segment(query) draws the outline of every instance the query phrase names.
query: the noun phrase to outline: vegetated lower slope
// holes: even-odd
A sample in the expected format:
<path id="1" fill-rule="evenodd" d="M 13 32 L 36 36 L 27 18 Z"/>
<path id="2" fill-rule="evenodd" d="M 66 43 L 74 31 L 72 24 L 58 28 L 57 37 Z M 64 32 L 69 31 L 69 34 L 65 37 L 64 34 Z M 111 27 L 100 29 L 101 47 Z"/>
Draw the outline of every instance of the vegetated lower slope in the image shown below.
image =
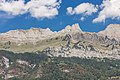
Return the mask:
<path id="1" fill-rule="evenodd" d="M 120 78 L 120 60 L 112 60 L 105 58 L 101 59 L 97 58 L 87 58 L 69 57 L 60 57 L 62 56 L 56 57 L 51 57 L 47 55 L 42 52 L 37 52 L 33 54 L 34 53 L 27 53 L 21 54 L 23 53 L 18 54 L 11 52 L 2 50 L 1 52 L 0 50 L 0 76 L 1 80 L 7 79 L 12 80 L 119 80 Z"/>
<path id="2" fill-rule="evenodd" d="M 41 51 L 46 48 L 52 46 L 50 47 L 60 46 L 61 44 L 65 44 L 65 41 L 62 41 L 62 36 L 57 36 L 59 37 L 51 38 L 47 39 L 38 41 L 35 43 L 28 42 L 22 43 L 21 44 L 8 41 L 6 42 L 0 42 L 0 49 L 3 50 L 13 51 L 14 52 L 20 53 L 24 52 L 22 53 L 27 52 L 32 52 Z"/>

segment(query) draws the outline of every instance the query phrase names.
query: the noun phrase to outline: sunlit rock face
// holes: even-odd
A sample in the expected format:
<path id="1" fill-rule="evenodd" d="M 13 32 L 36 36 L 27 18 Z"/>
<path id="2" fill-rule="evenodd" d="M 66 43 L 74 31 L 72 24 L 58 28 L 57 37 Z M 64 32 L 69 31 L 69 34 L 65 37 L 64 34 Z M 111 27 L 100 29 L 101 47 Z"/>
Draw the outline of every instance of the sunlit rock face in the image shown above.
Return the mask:
<path id="1" fill-rule="evenodd" d="M 120 24 L 110 24 L 105 30 L 98 32 L 101 34 L 105 36 L 108 36 L 110 38 L 114 38 L 118 40 L 120 40 Z"/>
<path id="2" fill-rule="evenodd" d="M 55 56 L 70 57 L 74 56 L 77 57 L 83 57 L 81 58 L 87 57 L 85 58 L 90 57 L 107 58 L 111 58 L 120 59 L 120 38 L 119 36 L 120 32 L 120 25 L 118 24 L 113 24 L 109 25 L 106 29 L 97 33 L 93 32 L 88 32 L 82 31 L 79 25 L 80 24 L 72 24 L 74 25 L 69 26 L 71 25 L 66 26 L 63 30 L 56 32 L 51 31 L 49 28 L 45 29 L 37 28 L 33 28 L 26 30 L 12 30 L 5 33 L 1 33 L 0 36 L 0 49 L 3 50 L 7 50 L 19 53 L 30 52 L 34 52 L 39 51 L 44 52 L 49 55 Z"/>
<path id="3" fill-rule="evenodd" d="M 75 24 L 71 26 L 68 26 L 64 29 L 58 32 L 52 32 L 49 28 L 45 29 L 37 28 L 33 28 L 26 30 L 12 30 L 5 33 L 1 33 L 0 36 L 0 40 L 3 41 L 19 42 L 22 42 L 26 41 L 31 42 L 38 42 L 36 41 L 47 39 L 55 36 L 59 34 L 60 35 L 65 34 L 63 33 L 67 34 L 65 33 L 71 33 L 72 32 L 73 33 L 78 31 L 82 31 L 81 30 L 78 24 Z"/>
<path id="4" fill-rule="evenodd" d="M 24 41 L 34 41 L 35 42 L 36 41 L 45 39 L 51 37 L 49 36 L 53 34 L 53 33 L 50 29 L 46 28 L 48 29 L 33 28 L 32 28 L 28 30 L 14 30 L 4 33 L 0 34 L 0 39 L 7 40 L 5 41 L 9 40 L 14 42 L 15 40 L 15 42 Z"/>
<path id="5" fill-rule="evenodd" d="M 60 32 L 67 33 L 73 33 L 78 32 L 82 32 L 82 30 L 80 28 L 79 24 L 75 23 L 77 24 L 73 24 L 72 26 L 69 25 L 65 27 L 66 28 L 60 31 Z"/>

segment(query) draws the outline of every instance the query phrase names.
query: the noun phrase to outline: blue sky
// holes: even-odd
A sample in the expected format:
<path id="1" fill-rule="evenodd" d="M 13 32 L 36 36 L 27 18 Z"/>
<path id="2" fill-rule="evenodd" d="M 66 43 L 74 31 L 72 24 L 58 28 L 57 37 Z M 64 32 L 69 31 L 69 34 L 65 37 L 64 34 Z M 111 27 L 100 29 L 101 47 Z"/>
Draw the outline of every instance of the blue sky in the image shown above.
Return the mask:
<path id="1" fill-rule="evenodd" d="M 8 16 L 8 12 L 3 10 L 0 10 L 0 32 L 5 32 L 10 30 L 21 29 L 28 29 L 32 27 L 39 28 L 49 28 L 53 31 L 57 31 L 61 30 L 67 26 L 67 25 L 71 25 L 77 23 L 79 23 L 80 26 L 83 31 L 90 32 L 96 32 L 100 31 L 104 29 L 110 24 L 120 24 L 120 20 L 119 18 L 120 16 L 115 16 L 115 19 L 113 16 L 111 17 L 106 18 L 105 21 L 93 23 L 93 19 L 97 18 L 100 13 L 101 10 L 102 12 L 102 9 L 98 9 L 98 11 L 94 13 L 91 14 L 91 15 L 84 16 L 84 15 L 84 13 L 80 14 L 76 14 L 72 15 L 67 14 L 67 8 L 70 7 L 74 8 L 79 5 L 83 3 L 89 3 L 91 4 L 101 6 L 99 5 L 103 4 L 103 0 L 62 0 L 62 4 L 61 2 L 60 7 L 58 10 L 58 15 L 53 16 L 55 17 L 50 18 L 46 17 L 42 18 L 37 18 L 30 15 L 32 14 L 28 13 L 21 14 L 15 15 L 13 15 L 9 14 Z M 84 17 L 86 19 L 82 20 L 84 21 L 80 20 L 83 15 Z M 27 0 L 26 3 L 30 1 L 28 0 Z M 118 7 L 120 6 L 115 6 Z"/>

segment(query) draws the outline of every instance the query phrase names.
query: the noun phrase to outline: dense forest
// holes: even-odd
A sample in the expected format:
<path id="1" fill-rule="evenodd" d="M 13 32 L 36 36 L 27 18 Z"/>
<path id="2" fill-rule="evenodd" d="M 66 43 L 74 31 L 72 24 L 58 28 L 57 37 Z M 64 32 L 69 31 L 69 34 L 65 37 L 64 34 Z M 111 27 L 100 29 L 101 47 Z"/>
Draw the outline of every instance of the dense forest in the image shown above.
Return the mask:
<path id="1" fill-rule="evenodd" d="M 5 70 L 4 74 L 0 74 L 0 80 L 3 80 L 7 78 L 4 76 L 9 74 L 13 76 L 7 80 L 120 80 L 120 60 L 111 60 L 106 58 L 102 59 L 94 58 L 85 58 L 71 57 L 67 57 L 67 58 L 59 56 L 60 57 L 51 57 L 46 55 L 41 52 L 31 53 L 19 53 L 19 54 L 7 51 L 2 51 L 4 50 L 0 51 L 0 64 L 2 64 L 2 58 L 3 56 L 9 59 L 9 67 L 7 68 L 5 67 L 5 63 L 4 65 L 0 65 L 0 70 Z M 25 61 L 29 64 L 21 64 L 17 62 L 18 60 Z"/>

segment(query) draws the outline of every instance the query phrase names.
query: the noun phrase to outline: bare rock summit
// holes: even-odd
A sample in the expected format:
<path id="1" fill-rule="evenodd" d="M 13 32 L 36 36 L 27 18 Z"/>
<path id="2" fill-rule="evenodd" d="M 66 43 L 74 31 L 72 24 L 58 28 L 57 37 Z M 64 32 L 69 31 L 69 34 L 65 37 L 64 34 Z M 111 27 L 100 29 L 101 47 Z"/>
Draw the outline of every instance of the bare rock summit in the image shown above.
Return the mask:
<path id="1" fill-rule="evenodd" d="M 99 34 L 102 34 L 103 36 L 107 36 L 112 39 L 113 38 L 117 39 L 115 40 L 120 40 L 120 24 L 111 24 L 104 30 L 99 32 Z"/>

